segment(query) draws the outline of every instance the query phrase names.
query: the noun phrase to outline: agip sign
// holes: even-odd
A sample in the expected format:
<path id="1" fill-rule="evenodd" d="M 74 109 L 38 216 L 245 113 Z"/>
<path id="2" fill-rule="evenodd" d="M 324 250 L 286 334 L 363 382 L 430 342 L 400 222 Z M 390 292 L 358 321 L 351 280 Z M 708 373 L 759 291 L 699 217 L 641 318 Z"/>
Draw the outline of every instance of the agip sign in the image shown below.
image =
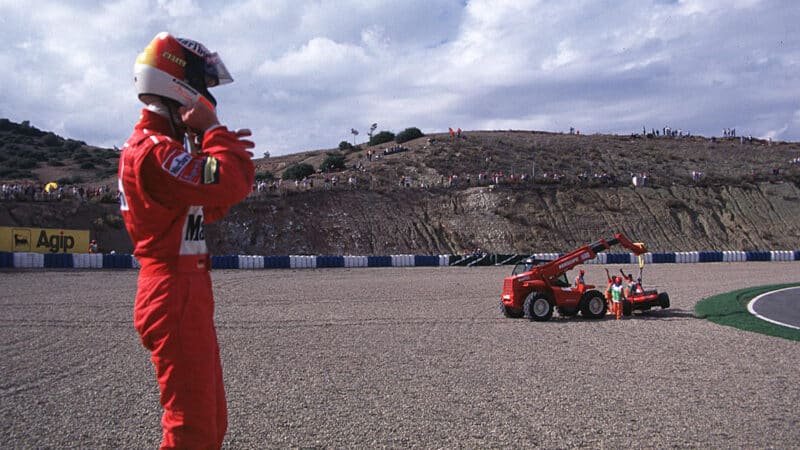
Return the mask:
<path id="1" fill-rule="evenodd" d="M 54 229 L 42 228 L 4 227 L 0 227 L 0 251 L 15 252 L 60 253 L 85 253 L 89 244 L 89 230 Z"/>

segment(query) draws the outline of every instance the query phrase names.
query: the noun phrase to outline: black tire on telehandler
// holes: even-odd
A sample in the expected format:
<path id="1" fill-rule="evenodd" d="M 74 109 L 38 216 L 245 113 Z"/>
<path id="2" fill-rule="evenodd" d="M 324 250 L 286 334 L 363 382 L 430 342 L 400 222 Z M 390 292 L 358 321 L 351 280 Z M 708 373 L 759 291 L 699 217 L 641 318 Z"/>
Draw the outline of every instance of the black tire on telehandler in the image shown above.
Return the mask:
<path id="1" fill-rule="evenodd" d="M 599 291 L 593 290 L 585 293 L 581 301 L 581 307 L 580 307 L 582 316 L 586 318 L 597 319 L 603 318 L 607 312 L 607 306 L 605 298 Z"/>
<path id="2" fill-rule="evenodd" d="M 554 309 L 553 303 L 549 300 L 545 294 L 538 292 L 532 292 L 526 297 L 523 310 L 526 318 L 533 321 L 548 321 L 552 316 Z"/>

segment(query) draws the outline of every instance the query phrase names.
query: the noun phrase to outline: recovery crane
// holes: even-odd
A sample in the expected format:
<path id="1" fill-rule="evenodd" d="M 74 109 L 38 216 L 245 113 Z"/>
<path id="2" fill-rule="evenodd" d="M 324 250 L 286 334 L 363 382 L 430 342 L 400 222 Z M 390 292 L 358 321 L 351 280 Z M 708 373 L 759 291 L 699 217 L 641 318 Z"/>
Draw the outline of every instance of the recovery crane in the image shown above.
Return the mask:
<path id="1" fill-rule="evenodd" d="M 548 321 L 552 316 L 555 309 L 563 316 L 575 316 L 580 312 L 584 317 L 597 319 L 605 317 L 608 307 L 605 296 L 592 285 L 586 284 L 574 288 L 567 278 L 566 271 L 596 257 L 597 253 L 605 251 L 614 245 L 621 245 L 639 256 L 648 252 L 644 244 L 634 243 L 622 234 L 616 234 L 612 239 L 606 240 L 602 239 L 582 247 L 551 261 L 539 263 L 530 259 L 515 266 L 511 276 L 505 278 L 500 303 L 501 311 L 506 317 L 515 318 L 525 317 L 537 321 Z"/>

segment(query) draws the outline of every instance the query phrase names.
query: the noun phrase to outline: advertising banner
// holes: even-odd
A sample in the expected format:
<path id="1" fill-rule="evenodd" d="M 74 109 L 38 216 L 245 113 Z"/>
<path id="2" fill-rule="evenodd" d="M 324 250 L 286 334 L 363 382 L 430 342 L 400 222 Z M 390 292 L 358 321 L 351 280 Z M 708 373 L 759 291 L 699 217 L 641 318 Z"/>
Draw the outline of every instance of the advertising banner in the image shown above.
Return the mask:
<path id="1" fill-rule="evenodd" d="M 52 229 L 47 228 L 6 227 L 0 226 L 0 251 L 13 252 L 58 253 L 86 253 L 90 240 L 89 230 Z"/>

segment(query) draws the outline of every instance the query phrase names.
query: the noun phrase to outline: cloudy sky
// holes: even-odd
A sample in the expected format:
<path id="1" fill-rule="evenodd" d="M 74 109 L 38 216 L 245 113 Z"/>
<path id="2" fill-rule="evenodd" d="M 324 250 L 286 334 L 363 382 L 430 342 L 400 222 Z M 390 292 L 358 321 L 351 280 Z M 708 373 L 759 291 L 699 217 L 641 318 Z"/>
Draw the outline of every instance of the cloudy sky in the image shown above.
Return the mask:
<path id="1" fill-rule="evenodd" d="M 428 133 L 459 127 L 465 130 L 527 130 L 566 131 L 572 126 L 584 133 L 628 133 L 667 126 L 706 136 L 721 135 L 723 128 L 735 128 L 738 134 L 800 142 L 800 7 L 796 0 L 366 0 L 230 0 L 160 0 L 80 1 L 0 0 L 0 116 L 100 146 L 122 146 L 141 109 L 134 90 L 132 73 L 135 57 L 160 30 L 197 40 L 219 53 L 236 81 L 214 89 L 221 120 L 233 128 L 251 127 L 259 156 L 264 150 L 276 155 L 337 146 L 343 140 L 353 142 L 352 127 L 360 131 L 357 142 L 364 142 L 371 123 L 395 133 L 413 125 Z"/>

